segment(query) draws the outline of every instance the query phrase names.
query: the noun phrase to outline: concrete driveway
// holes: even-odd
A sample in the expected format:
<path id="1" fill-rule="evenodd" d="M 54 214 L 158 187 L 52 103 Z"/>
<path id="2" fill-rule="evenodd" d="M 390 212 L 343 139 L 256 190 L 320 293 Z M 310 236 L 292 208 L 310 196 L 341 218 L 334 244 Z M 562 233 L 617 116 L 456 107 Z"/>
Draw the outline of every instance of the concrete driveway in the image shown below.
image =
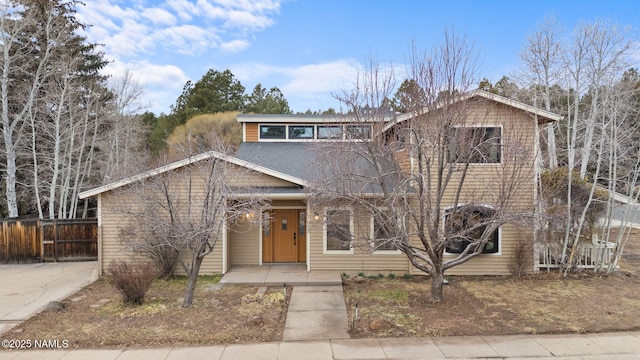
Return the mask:
<path id="1" fill-rule="evenodd" d="M 98 276 L 98 265 L 96 260 L 88 262 L 70 262 L 0 265 L 0 334 L 8 330 L 44 309 L 49 302 L 61 300 L 76 292 L 80 289 L 96 280 Z"/>

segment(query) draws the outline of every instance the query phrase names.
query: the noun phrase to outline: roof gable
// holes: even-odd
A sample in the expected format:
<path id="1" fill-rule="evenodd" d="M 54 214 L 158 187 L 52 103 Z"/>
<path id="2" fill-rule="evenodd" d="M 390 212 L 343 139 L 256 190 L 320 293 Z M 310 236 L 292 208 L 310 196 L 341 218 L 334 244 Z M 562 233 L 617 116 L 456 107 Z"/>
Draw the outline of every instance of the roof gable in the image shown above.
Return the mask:
<path id="1" fill-rule="evenodd" d="M 209 151 L 156 168 L 145 172 L 141 173 L 82 192 L 78 195 L 80 199 L 87 198 L 131 184 L 136 182 L 142 180 L 195 163 L 209 159 L 216 158 L 230 163 L 245 168 L 255 171 L 302 186 L 306 186 L 306 182 L 300 178 L 283 173 L 276 170 L 270 169 L 260 165 L 215 151 Z"/>
<path id="2" fill-rule="evenodd" d="M 457 103 L 469 100 L 475 97 L 479 97 L 523 111 L 532 114 L 538 118 L 538 123 L 541 124 L 561 120 L 562 116 L 549 111 L 498 95 L 479 89 L 474 90 L 460 95 L 455 98 L 454 103 Z M 385 131 L 395 124 L 408 120 L 415 117 L 415 113 L 409 113 L 398 116 L 396 120 L 389 123 L 384 127 L 383 131 Z M 444 108 L 445 106 L 452 105 L 442 102 L 435 105 L 436 110 Z M 425 107 L 422 109 L 424 113 L 428 113 L 429 109 Z"/>

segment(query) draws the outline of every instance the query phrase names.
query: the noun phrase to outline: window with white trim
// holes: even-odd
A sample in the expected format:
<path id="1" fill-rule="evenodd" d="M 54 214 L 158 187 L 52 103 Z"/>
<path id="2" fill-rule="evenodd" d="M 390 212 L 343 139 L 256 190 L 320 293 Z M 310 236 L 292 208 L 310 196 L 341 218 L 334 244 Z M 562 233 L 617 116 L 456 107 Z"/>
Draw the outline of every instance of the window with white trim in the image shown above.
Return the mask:
<path id="1" fill-rule="evenodd" d="M 448 137 L 449 147 L 449 160 L 453 163 L 501 163 L 501 135 L 502 129 L 499 127 L 455 127 L 451 129 Z"/>
<path id="2" fill-rule="evenodd" d="M 286 139 L 286 125 L 260 125 L 260 139 Z"/>
<path id="3" fill-rule="evenodd" d="M 342 126 L 334 125 L 320 125 L 316 128 L 318 128 L 318 133 L 317 138 L 320 139 L 342 139 L 343 135 Z"/>
<path id="4" fill-rule="evenodd" d="M 371 125 L 345 125 L 345 134 L 347 139 L 366 140 L 371 140 Z"/>
<path id="5" fill-rule="evenodd" d="M 288 127 L 289 139 L 314 139 L 314 126 L 304 125 L 289 125 Z"/>
<path id="6" fill-rule="evenodd" d="M 478 205 L 461 205 L 456 208 L 446 209 L 444 217 L 445 234 L 448 238 L 446 249 L 446 253 L 457 254 L 462 253 L 467 247 L 476 245 L 482 238 L 491 222 L 491 218 L 495 212 L 494 208 Z M 486 234 L 488 238 L 481 251 L 482 254 L 498 254 L 500 250 L 500 229 L 496 228 L 491 234 Z"/>
<path id="7" fill-rule="evenodd" d="M 326 125 L 294 124 L 259 124 L 259 141 L 302 141 L 325 140 L 342 140 L 365 141 L 371 140 L 372 134 L 372 128 L 370 124 L 356 124 L 340 125 L 336 124 Z"/>
<path id="8" fill-rule="evenodd" d="M 325 252 L 352 253 L 353 225 L 353 215 L 351 209 L 343 208 L 329 208 L 325 210 L 324 234 L 323 238 Z"/>
<path id="9" fill-rule="evenodd" d="M 396 226 L 393 225 L 398 220 L 394 217 L 392 212 L 386 209 L 378 209 L 379 211 L 371 215 L 371 232 L 373 251 L 376 252 L 382 251 L 389 252 L 398 252 L 395 243 L 395 232 Z"/>

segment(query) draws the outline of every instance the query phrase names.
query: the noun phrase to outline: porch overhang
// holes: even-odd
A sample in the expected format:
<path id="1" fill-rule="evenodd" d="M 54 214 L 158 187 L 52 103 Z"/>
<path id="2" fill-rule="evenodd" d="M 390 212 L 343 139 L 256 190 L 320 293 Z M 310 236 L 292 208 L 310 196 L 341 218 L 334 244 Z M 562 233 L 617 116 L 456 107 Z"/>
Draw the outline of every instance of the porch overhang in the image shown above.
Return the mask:
<path id="1" fill-rule="evenodd" d="M 233 198 L 240 199 L 244 199 L 254 197 L 262 198 L 272 200 L 306 200 L 308 196 L 305 190 L 300 187 L 274 187 L 272 188 L 257 187 L 253 188 L 245 189 L 234 194 Z"/>

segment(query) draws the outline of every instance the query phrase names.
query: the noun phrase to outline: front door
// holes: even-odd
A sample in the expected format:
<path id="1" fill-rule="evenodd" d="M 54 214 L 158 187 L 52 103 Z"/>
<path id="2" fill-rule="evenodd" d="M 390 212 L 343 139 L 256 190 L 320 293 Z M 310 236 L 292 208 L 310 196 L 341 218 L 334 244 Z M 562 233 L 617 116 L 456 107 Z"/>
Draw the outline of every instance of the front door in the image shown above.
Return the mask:
<path id="1" fill-rule="evenodd" d="M 273 262 L 298 262 L 298 247 L 299 243 L 298 224 L 298 210 L 294 209 L 277 209 L 273 211 L 273 219 L 272 223 L 273 233 Z"/>

